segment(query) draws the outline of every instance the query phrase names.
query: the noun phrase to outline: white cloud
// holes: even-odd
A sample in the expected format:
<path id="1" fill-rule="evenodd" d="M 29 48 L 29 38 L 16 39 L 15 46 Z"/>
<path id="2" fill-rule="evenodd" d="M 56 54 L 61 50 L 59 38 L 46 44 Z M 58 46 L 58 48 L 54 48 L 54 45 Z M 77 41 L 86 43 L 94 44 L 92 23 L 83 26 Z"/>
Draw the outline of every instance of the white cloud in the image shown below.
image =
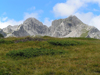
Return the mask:
<path id="1" fill-rule="evenodd" d="M 24 20 L 26 20 L 26 19 L 31 17 L 32 18 L 40 19 L 38 18 L 40 17 L 39 14 L 43 13 L 43 10 L 37 10 L 39 11 L 35 11 L 34 13 L 24 13 Z"/>
<path id="2" fill-rule="evenodd" d="M 85 7 L 89 5 L 86 3 L 95 3 L 99 4 L 100 7 L 100 0 L 66 0 L 66 2 L 64 3 L 57 3 L 53 8 L 53 13 L 54 13 L 56 17 L 63 17 L 72 15 L 76 13 L 81 7 Z"/>
<path id="3" fill-rule="evenodd" d="M 93 12 L 90 12 L 86 13 L 77 13 L 75 14 L 82 22 L 91 26 L 93 26 L 99 29 L 100 31 L 100 15 L 97 16 L 92 13 Z"/>
<path id="4" fill-rule="evenodd" d="M 29 13 L 31 14 L 27 13 L 24 13 L 24 15 L 23 20 L 17 21 L 13 19 L 9 19 L 8 17 L 0 17 L 0 28 L 4 28 L 8 26 L 9 25 L 13 25 L 11 26 L 15 25 L 18 25 L 24 23 L 22 22 L 26 20 L 26 19 L 31 17 L 32 18 L 33 17 L 38 19 L 39 17 L 39 13 Z"/>
<path id="5" fill-rule="evenodd" d="M 60 3 L 56 4 L 53 8 L 53 13 L 54 11 L 55 16 L 59 16 L 63 17 L 64 16 L 68 16 L 73 14 L 84 4 L 79 0 L 69 0 L 65 3 Z"/>
<path id="6" fill-rule="evenodd" d="M 16 21 L 13 19 L 9 19 L 11 20 L 8 20 L 4 22 L 1 22 L 0 20 L 0 28 L 4 28 L 8 26 L 9 25 L 18 25 L 24 22 L 22 21 Z"/>
<path id="7" fill-rule="evenodd" d="M 94 26 L 100 30 L 100 15 L 98 16 L 94 16 L 96 17 L 92 18 L 89 24 L 93 26 Z"/>
<path id="8" fill-rule="evenodd" d="M 24 20 L 26 20 L 26 19 L 31 17 L 32 18 L 33 17 L 37 19 L 39 18 L 39 17 L 38 13 L 34 13 L 28 14 L 30 13 L 24 13 Z"/>
<path id="9" fill-rule="evenodd" d="M 97 27 L 100 31 L 100 15 L 96 16 L 98 15 L 94 15 L 94 13 L 90 12 L 85 13 L 83 12 L 80 13 L 79 8 L 80 10 L 83 6 L 84 8 L 88 7 L 88 3 L 95 3 L 99 5 L 100 8 L 100 0 L 66 0 L 66 2 L 64 3 L 57 3 L 53 8 L 53 13 L 54 13 L 56 17 L 67 17 L 71 15 L 76 15 L 80 20 L 89 25 L 91 25 Z M 100 10 L 94 9 L 92 10 L 97 11 L 98 11 Z"/>
<path id="10" fill-rule="evenodd" d="M 2 21 L 6 21 L 8 18 L 9 17 L 6 17 L 2 18 Z"/>
<path id="11" fill-rule="evenodd" d="M 100 1 L 100 0 L 82 0 L 86 3 L 91 3 L 89 2 L 94 3 L 95 3 L 99 4 L 100 7 Z"/>
<path id="12" fill-rule="evenodd" d="M 49 20 L 49 18 L 45 18 L 44 21 L 44 23 L 42 24 L 49 26 L 47 27 L 51 26 L 51 24 L 53 20 Z"/>
<path id="13" fill-rule="evenodd" d="M 87 12 L 89 13 L 77 13 L 73 14 L 76 15 L 83 23 L 88 24 L 89 24 L 91 20 L 94 16 L 92 12 Z"/>

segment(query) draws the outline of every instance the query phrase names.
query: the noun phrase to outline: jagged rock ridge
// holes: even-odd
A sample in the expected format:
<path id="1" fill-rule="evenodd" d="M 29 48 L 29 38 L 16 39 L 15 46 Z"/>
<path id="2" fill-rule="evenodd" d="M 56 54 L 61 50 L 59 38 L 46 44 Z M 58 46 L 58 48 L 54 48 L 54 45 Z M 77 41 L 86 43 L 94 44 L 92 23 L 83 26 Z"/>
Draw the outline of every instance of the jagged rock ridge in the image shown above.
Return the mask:
<path id="1" fill-rule="evenodd" d="M 19 37 L 28 36 L 42 35 L 46 35 L 48 32 L 48 27 L 44 25 L 36 19 L 34 18 L 27 18 L 29 19 L 25 20 L 18 30 L 13 32 L 12 34 L 15 36 Z"/>
<path id="2" fill-rule="evenodd" d="M 82 37 L 95 38 L 100 39 L 100 31 L 96 28 L 92 26 L 89 26 L 85 24 L 81 21 L 75 16 L 69 16 L 68 18 L 64 19 L 55 20 L 53 21 L 51 26 L 49 28 L 45 25 L 43 25 L 43 23 L 34 18 L 29 18 L 24 21 L 23 24 L 14 26 L 9 26 L 3 29 L 2 30 L 3 35 L 5 35 L 5 37 L 9 37 L 12 36 L 17 37 L 32 36 L 40 35 L 43 36 L 45 35 L 55 37 Z"/>

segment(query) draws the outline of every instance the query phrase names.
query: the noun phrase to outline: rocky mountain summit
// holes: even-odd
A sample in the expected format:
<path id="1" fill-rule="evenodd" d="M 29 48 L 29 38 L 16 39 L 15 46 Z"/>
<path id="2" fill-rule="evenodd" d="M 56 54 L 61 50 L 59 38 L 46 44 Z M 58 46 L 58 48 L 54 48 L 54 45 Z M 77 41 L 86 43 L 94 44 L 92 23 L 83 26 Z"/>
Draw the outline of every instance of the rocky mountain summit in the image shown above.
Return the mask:
<path id="1" fill-rule="evenodd" d="M 80 37 L 95 38 L 100 39 L 100 31 L 96 28 L 92 26 L 87 25 L 85 24 L 75 16 L 69 16 L 68 18 L 64 19 L 55 20 L 53 21 L 51 26 L 49 27 L 48 28 L 45 24 L 44 26 L 43 23 L 34 18 L 29 18 L 24 21 L 23 24 L 19 25 L 11 26 L 9 24 L 9 26 L 5 28 L 0 30 L 0 33 L 4 35 L 6 37 L 19 37 L 30 36 L 34 36 L 39 35 L 43 36 L 47 35 L 45 36 L 58 37 L 62 38 L 65 37 Z"/>
<path id="2" fill-rule="evenodd" d="M 15 36 L 18 37 L 29 36 L 42 35 L 47 35 L 48 31 L 48 27 L 44 25 L 36 19 L 34 18 L 28 18 L 28 19 L 24 21 L 22 25 L 20 25 L 20 28 L 12 33 L 14 37 Z"/>

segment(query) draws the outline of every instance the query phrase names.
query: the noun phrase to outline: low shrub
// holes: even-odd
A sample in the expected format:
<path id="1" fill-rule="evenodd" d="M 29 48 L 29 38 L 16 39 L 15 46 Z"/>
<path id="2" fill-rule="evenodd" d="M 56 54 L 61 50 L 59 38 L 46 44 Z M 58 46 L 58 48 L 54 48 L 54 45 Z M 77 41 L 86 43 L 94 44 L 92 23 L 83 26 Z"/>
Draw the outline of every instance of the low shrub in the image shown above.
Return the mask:
<path id="1" fill-rule="evenodd" d="M 0 38 L 4 38 L 5 37 L 1 34 L 0 33 Z"/>
<path id="2" fill-rule="evenodd" d="M 0 75 L 11 75 L 8 71 L 2 70 L 0 68 Z"/>
<path id="3" fill-rule="evenodd" d="M 17 50 L 9 51 L 6 55 L 14 58 L 18 57 L 22 57 L 27 58 L 40 56 L 45 55 L 52 55 L 65 53 L 65 51 L 61 50 L 56 50 L 50 49 L 46 49 L 40 48 L 42 49 L 34 48 L 36 49 L 30 48 L 22 50 Z"/>
<path id="4" fill-rule="evenodd" d="M 83 40 L 99 40 L 95 38 L 94 38 L 82 37 L 73 37 L 75 38 L 70 38 L 72 39 Z"/>
<path id="5" fill-rule="evenodd" d="M 9 41 L 2 39 L 0 39 L 0 44 L 8 44 L 13 43 L 13 41 Z"/>
<path id="6" fill-rule="evenodd" d="M 33 37 L 35 38 L 29 37 L 25 37 L 25 38 L 13 41 L 16 43 L 22 42 L 33 41 L 45 41 L 45 39 L 38 37 Z"/>
<path id="7" fill-rule="evenodd" d="M 87 44 L 84 42 L 72 40 L 51 40 L 47 42 L 53 45 L 64 46 L 69 46 L 80 45 Z"/>

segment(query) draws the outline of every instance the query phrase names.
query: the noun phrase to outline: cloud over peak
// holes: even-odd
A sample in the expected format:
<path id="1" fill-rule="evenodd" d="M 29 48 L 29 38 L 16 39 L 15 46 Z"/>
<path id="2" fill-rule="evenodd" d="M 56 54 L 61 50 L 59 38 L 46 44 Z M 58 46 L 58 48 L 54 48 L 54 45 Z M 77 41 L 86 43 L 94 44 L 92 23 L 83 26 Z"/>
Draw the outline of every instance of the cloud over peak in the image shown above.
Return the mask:
<path id="1" fill-rule="evenodd" d="M 96 15 L 91 11 L 87 12 L 81 11 L 79 10 L 81 9 L 85 10 L 85 8 L 88 8 L 89 4 L 88 6 L 89 3 L 94 4 L 98 4 L 98 7 L 100 7 L 100 0 L 66 0 L 66 2 L 64 3 L 57 3 L 53 8 L 53 12 L 56 17 L 67 17 L 71 15 L 76 15 L 80 20 L 89 25 L 91 25 L 97 27 L 100 31 L 100 21 L 99 23 L 100 19 L 100 15 Z M 94 8 L 93 7 L 93 11 L 97 12 L 98 10 Z"/>
<path id="2" fill-rule="evenodd" d="M 53 7 L 53 11 L 55 15 L 55 16 L 59 17 L 58 16 L 62 17 L 71 15 L 75 13 L 81 6 L 82 8 L 83 3 L 79 0 L 68 0 L 64 3 L 58 3 Z"/>
<path id="3" fill-rule="evenodd" d="M 64 3 L 57 3 L 53 8 L 53 13 L 54 13 L 56 17 L 62 17 L 69 16 L 77 12 L 81 7 L 85 7 L 87 5 L 88 7 L 87 3 L 98 3 L 100 6 L 100 0 L 68 0 Z"/>

